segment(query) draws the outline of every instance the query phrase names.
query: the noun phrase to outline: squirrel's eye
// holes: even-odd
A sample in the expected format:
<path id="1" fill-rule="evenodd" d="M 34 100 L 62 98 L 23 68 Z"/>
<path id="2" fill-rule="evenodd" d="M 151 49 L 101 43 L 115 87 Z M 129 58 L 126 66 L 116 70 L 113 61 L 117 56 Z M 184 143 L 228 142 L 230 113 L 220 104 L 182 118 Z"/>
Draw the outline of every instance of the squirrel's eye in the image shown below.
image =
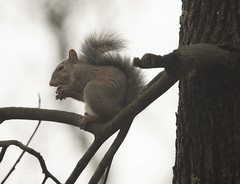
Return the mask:
<path id="1" fill-rule="evenodd" d="M 62 65 L 58 67 L 59 72 L 60 71 L 64 69 L 64 66 Z"/>

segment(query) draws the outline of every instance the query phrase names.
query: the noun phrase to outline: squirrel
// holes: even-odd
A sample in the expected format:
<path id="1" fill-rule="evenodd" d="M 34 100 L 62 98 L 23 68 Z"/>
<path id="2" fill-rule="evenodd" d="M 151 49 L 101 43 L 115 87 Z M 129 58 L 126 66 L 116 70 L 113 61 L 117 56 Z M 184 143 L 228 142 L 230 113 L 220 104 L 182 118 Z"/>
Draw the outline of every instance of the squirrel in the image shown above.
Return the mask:
<path id="1" fill-rule="evenodd" d="M 125 48 L 125 41 L 119 38 L 118 35 L 112 34 L 90 34 L 85 40 L 81 47 L 81 52 L 79 57 L 74 49 L 69 50 L 69 54 L 68 58 L 64 60 L 57 66 L 52 75 L 49 85 L 52 86 L 57 87 L 56 98 L 61 100 L 69 97 L 85 102 L 85 114 L 79 120 L 79 127 L 83 129 L 90 122 L 105 122 L 109 120 L 117 114 L 123 108 L 136 98 L 143 88 L 143 84 L 142 75 L 139 69 L 135 68 L 130 62 L 129 58 L 120 55 L 120 51 Z"/>

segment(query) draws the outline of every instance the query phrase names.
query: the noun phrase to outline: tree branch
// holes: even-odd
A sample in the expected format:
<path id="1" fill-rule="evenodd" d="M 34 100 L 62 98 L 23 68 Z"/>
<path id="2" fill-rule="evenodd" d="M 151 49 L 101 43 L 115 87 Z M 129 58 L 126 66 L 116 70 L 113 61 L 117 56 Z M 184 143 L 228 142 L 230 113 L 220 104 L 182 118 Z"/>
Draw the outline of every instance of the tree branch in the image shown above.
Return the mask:
<path id="1" fill-rule="evenodd" d="M 15 119 L 20 119 L 35 120 L 50 121 L 62 123 L 70 125 L 77 126 L 77 121 L 80 115 L 75 113 L 68 112 L 55 110 L 51 110 L 34 108 L 11 107 L 10 107 L 5 107 L 7 108 L 0 108 L 0 123 L 1 123 L 6 120 Z"/>
<path id="2" fill-rule="evenodd" d="M 33 149 L 24 145 L 20 142 L 15 140 L 10 140 L 6 141 L 0 141 L 0 147 L 4 147 L 3 148 L 5 154 L 6 149 L 11 145 L 14 145 L 20 148 L 25 151 L 34 156 L 38 159 L 42 169 L 42 171 L 45 175 L 46 180 L 47 178 L 51 178 L 55 183 L 60 184 L 61 184 L 48 170 L 46 166 L 45 162 L 43 158 L 40 154 L 40 153 L 37 152 Z M 0 153 L 2 154 L 0 154 L 1 156 L 0 160 L 2 160 L 4 155 L 4 154 Z"/>
<path id="3" fill-rule="evenodd" d="M 204 67 L 208 67 L 212 65 L 217 65 L 226 64 L 229 60 L 231 56 L 231 55 L 228 50 L 224 50 L 214 45 L 202 43 L 198 44 L 195 44 L 181 47 L 175 50 L 171 53 L 163 56 L 159 56 L 151 54 L 145 54 L 141 59 L 141 60 L 138 58 L 134 58 L 134 65 L 139 67 L 142 68 L 154 68 L 163 67 L 168 70 L 172 70 L 171 71 L 172 74 L 181 76 L 185 74 L 193 69 Z"/>

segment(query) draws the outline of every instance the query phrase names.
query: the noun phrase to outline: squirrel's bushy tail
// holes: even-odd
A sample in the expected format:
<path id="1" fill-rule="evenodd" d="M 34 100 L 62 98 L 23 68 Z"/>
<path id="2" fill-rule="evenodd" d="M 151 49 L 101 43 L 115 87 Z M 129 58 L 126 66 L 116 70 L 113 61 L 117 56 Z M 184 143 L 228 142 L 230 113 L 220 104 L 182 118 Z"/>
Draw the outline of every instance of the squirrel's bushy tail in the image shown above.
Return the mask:
<path id="1" fill-rule="evenodd" d="M 128 105 L 132 100 L 136 98 L 141 91 L 143 86 L 142 74 L 140 70 L 132 65 L 130 58 L 121 56 L 120 51 L 126 47 L 125 44 L 126 42 L 119 37 L 119 35 L 113 34 L 92 34 L 86 38 L 81 48 L 81 53 L 80 58 L 86 62 L 90 63 L 94 65 L 101 65 L 114 66 L 119 68 L 126 74 L 128 81 L 127 88 L 127 92 L 126 96 L 125 105 Z"/>
<path id="2" fill-rule="evenodd" d="M 88 62 L 94 64 L 94 63 L 99 64 L 99 62 L 98 60 L 103 57 L 104 54 L 112 51 L 113 52 L 118 52 L 125 48 L 126 47 L 125 42 L 125 41 L 120 38 L 119 35 L 111 33 L 102 34 L 98 34 L 94 33 L 86 37 L 83 44 L 82 43 L 81 52 L 82 54 L 81 59 L 83 59 Z"/>

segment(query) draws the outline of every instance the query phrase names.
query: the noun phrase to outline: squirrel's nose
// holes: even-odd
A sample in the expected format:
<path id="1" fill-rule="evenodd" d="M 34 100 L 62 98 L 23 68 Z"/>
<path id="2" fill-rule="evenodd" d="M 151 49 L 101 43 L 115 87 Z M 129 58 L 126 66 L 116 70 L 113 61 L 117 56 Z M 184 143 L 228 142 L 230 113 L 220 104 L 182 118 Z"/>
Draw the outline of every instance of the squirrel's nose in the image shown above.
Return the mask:
<path id="1" fill-rule="evenodd" d="M 50 80 L 49 84 L 50 86 L 54 86 L 54 84 L 52 80 Z"/>

